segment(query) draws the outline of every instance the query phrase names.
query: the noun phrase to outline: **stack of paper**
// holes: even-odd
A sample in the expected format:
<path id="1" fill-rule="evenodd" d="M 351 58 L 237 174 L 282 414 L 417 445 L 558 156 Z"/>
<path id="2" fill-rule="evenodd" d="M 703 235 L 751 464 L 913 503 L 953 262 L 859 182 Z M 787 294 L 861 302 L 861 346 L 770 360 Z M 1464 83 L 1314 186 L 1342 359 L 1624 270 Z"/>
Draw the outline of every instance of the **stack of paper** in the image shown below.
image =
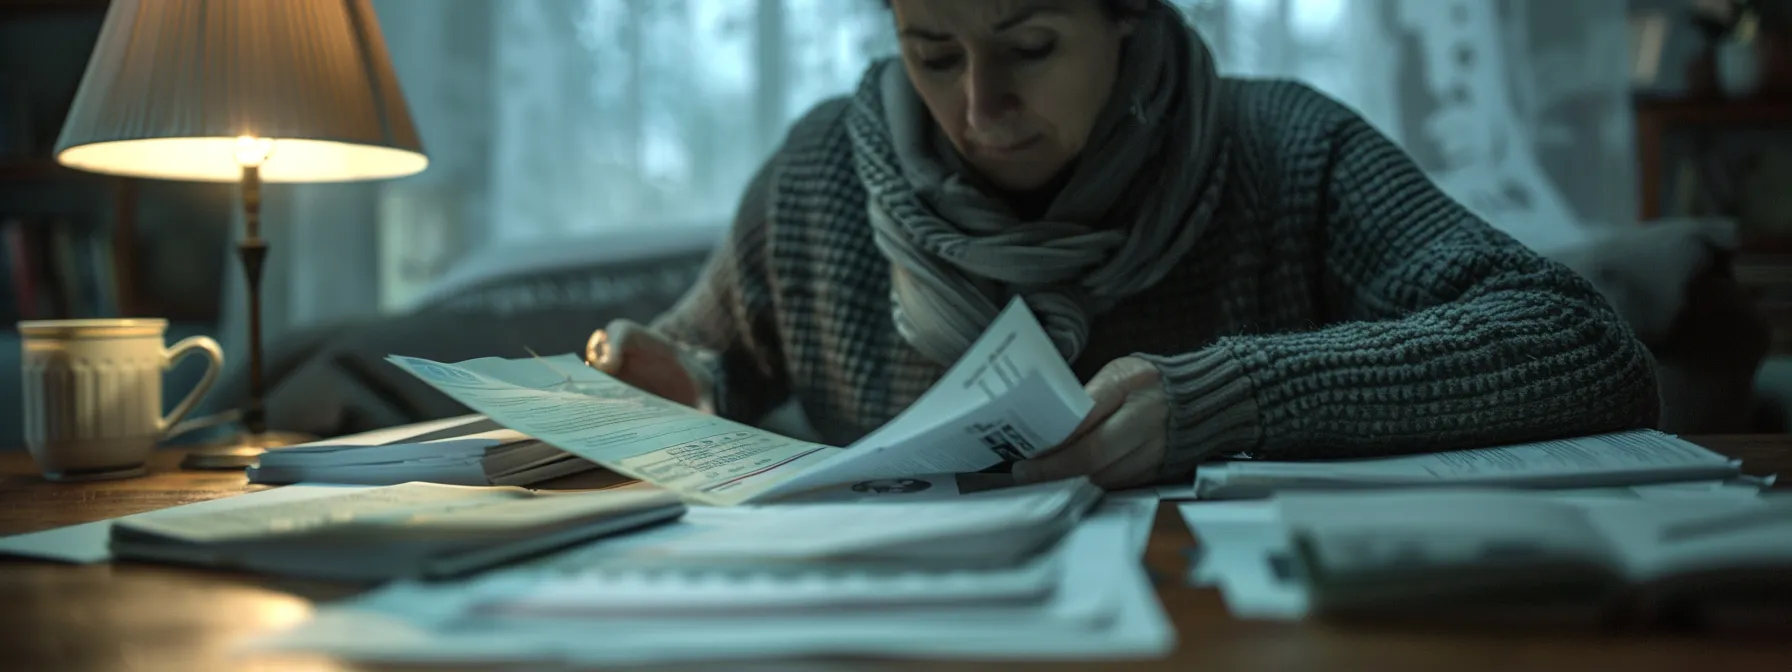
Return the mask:
<path id="1" fill-rule="evenodd" d="M 1199 466 L 1191 491 L 1164 493 L 1168 498 L 1180 494 L 1202 500 L 1259 498 L 1282 492 L 1457 486 L 1527 488 L 1595 488 L 1730 479 L 1740 474 L 1740 462 L 1655 430 L 1641 430 L 1507 446 L 1370 459 L 1275 462 L 1244 460 Z"/>
<path id="2" fill-rule="evenodd" d="M 1392 534 L 1400 530 L 1399 522 L 1414 517 L 1433 522 L 1434 541 L 1445 544 L 1461 543 L 1476 522 L 1469 517 L 1480 515 L 1519 532 L 1545 538 L 1552 525 L 1560 524 L 1566 511 L 1615 509 L 1629 505 L 1644 506 L 1631 511 L 1671 512 L 1702 507 L 1749 507 L 1762 503 L 1762 481 L 1739 480 L 1674 483 L 1615 488 L 1564 490 L 1531 490 L 1468 488 L 1433 488 L 1339 492 L 1287 492 L 1268 499 L 1184 503 L 1179 508 L 1198 541 L 1189 576 L 1191 584 L 1218 587 L 1233 615 L 1243 618 L 1296 619 L 1310 614 L 1314 598 L 1303 576 L 1297 541 L 1302 534 L 1313 536 L 1383 530 Z M 1478 506 L 1462 505 L 1472 493 Z M 1534 515 L 1539 508 L 1557 513 L 1548 515 Z M 1367 512 L 1371 503 L 1382 509 Z"/>
<path id="3" fill-rule="evenodd" d="M 248 468 L 248 478 L 253 483 L 286 484 L 303 482 L 369 485 L 390 485 L 416 481 L 454 485 L 529 485 L 594 469 L 597 465 L 516 431 L 501 427 L 483 416 L 472 415 L 335 438 L 271 451 L 260 457 L 258 465 Z"/>
<path id="4" fill-rule="evenodd" d="M 818 560 L 792 562 L 790 549 L 816 549 L 909 541 L 915 554 L 946 553 L 962 530 L 1006 517 L 1024 526 L 1023 500 L 1041 500 L 1042 490 L 966 495 L 957 502 L 820 504 L 693 508 L 684 520 L 633 536 L 610 540 L 451 587 L 418 583 L 395 584 L 349 603 L 325 607 L 308 624 L 254 644 L 255 649 L 317 653 L 359 661 L 410 664 L 474 663 L 584 666 L 841 655 L 914 658 L 1101 659 L 1162 656 L 1174 646 L 1174 636 L 1139 562 L 1156 498 L 1112 494 L 1054 546 L 1006 566 L 971 568 L 882 567 Z M 708 563 L 664 563 L 688 553 Z M 1081 486 L 1066 483 L 1047 489 L 1071 493 Z M 903 530 L 884 524 L 901 519 Z"/>
<path id="5" fill-rule="evenodd" d="M 1081 478 L 959 496 L 955 499 L 913 502 L 887 501 L 702 508 L 696 523 L 659 537 L 641 536 L 604 547 L 600 555 L 581 560 L 581 566 L 625 567 L 776 567 L 823 564 L 896 571 L 934 567 L 1010 567 L 1031 558 L 1066 535 L 1102 497 L 1102 489 Z"/>
<path id="6" fill-rule="evenodd" d="M 1792 498 L 1777 497 L 1658 500 L 1564 500 L 1508 491 L 1464 491 L 1367 493 L 1352 495 L 1290 495 L 1276 505 L 1294 546 L 1297 569 L 1316 615 L 1439 609 L 1606 603 L 1633 591 L 1670 592 L 1676 601 L 1699 600 L 1701 591 L 1681 591 L 1678 578 L 1708 585 L 1718 579 L 1739 584 L 1772 574 L 1780 581 L 1756 585 L 1760 592 L 1792 584 Z"/>

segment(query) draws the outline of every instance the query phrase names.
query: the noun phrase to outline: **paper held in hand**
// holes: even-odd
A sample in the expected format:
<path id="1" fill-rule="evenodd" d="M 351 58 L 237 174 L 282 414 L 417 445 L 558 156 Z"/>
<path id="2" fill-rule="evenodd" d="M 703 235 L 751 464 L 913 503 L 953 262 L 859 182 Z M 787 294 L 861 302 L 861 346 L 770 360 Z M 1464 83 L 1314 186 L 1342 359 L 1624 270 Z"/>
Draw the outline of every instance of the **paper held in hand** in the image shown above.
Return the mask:
<path id="1" fill-rule="evenodd" d="M 395 355 L 387 359 L 456 400 L 500 424 L 626 475 L 675 491 L 689 500 L 714 506 L 763 501 L 831 485 L 920 474 L 970 472 L 1040 454 L 1067 438 L 1094 404 L 1023 301 L 1015 299 L 958 362 L 927 393 L 891 422 L 846 449 L 801 441 L 710 415 L 657 397 L 587 366 L 575 355 L 518 359 L 486 358 L 451 364 Z"/>

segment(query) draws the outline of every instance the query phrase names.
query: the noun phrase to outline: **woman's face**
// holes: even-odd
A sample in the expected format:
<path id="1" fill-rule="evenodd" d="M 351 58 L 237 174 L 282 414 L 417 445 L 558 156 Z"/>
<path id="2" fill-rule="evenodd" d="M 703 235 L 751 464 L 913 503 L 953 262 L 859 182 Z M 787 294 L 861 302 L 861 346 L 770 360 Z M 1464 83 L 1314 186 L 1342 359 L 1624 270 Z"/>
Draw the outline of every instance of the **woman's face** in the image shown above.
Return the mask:
<path id="1" fill-rule="evenodd" d="M 1110 19 L 1097 0 L 893 0 L 892 5 L 907 73 L 935 121 L 963 157 L 986 178 L 1005 189 L 1021 191 L 1044 186 L 1083 150 L 1095 120 L 1109 98 L 1116 77 L 1122 40 L 1131 28 L 1128 23 Z"/>

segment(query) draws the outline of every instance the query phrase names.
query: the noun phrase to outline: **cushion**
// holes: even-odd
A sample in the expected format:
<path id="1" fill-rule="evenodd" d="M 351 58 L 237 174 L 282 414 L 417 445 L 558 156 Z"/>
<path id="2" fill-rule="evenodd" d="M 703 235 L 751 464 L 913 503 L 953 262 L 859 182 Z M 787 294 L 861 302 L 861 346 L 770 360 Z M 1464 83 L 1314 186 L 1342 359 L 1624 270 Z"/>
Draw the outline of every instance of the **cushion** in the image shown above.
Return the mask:
<path id="1" fill-rule="evenodd" d="M 316 326 L 286 335 L 269 345 L 265 370 L 269 379 L 267 406 L 271 428 L 332 436 L 467 413 L 462 406 L 383 360 L 391 353 L 444 361 L 458 361 L 487 356 L 520 357 L 581 352 L 590 333 L 619 317 L 646 322 L 673 306 L 699 276 L 717 238 L 706 235 L 673 236 L 672 242 L 613 244 L 601 255 L 562 254 L 536 270 L 523 263 L 489 266 L 482 273 L 462 275 L 409 313 Z M 214 399 L 220 407 L 241 406 L 247 382 L 239 375 L 223 381 Z M 617 243 L 612 240 L 562 241 L 567 248 Z M 519 252 L 515 259 L 531 258 Z"/>
<path id="2" fill-rule="evenodd" d="M 1719 256 L 1735 251 L 1738 238 L 1734 224 L 1724 220 L 1679 219 L 1602 232 L 1584 243 L 1543 253 L 1576 271 L 1596 287 L 1647 344 L 1659 344 L 1685 303 L 1687 282 L 1711 266 Z"/>
<path id="3" fill-rule="evenodd" d="M 1729 264 L 1739 241 L 1735 224 L 1722 220 L 1680 218 L 1602 233 L 1584 244 L 1545 253 L 1587 278 L 1628 322 L 1655 357 L 1662 396 L 1662 431 L 1691 434 L 1752 432 L 1755 413 L 1754 377 L 1768 350 L 1770 333 L 1745 290 L 1735 280 Z"/>

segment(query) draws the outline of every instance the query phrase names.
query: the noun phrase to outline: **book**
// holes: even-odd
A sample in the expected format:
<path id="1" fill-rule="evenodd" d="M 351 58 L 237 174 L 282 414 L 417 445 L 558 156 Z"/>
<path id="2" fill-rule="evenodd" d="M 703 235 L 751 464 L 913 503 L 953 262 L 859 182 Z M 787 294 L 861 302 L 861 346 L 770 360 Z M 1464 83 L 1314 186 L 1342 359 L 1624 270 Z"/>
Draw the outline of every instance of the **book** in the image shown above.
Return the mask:
<path id="1" fill-rule="evenodd" d="M 1198 466 L 1194 480 L 1195 499 L 1259 499 L 1283 492 L 1458 486 L 1518 488 L 1603 488 L 1679 482 L 1720 481 L 1740 476 L 1740 462 L 1667 434 L 1648 429 L 1513 445 L 1379 458 L 1287 462 L 1240 460 Z"/>
<path id="2" fill-rule="evenodd" d="M 247 472 L 250 483 L 285 484 L 304 482 L 367 485 L 391 485 L 415 481 L 454 485 L 503 485 L 526 486 L 595 469 L 597 465 L 516 431 L 502 428 L 480 415 L 470 415 L 317 441 L 267 452 Z"/>
<path id="3" fill-rule="evenodd" d="M 107 546 L 115 559 L 183 564 L 307 578 L 359 581 L 451 578 L 622 532 L 672 521 L 684 515 L 685 507 L 674 493 L 649 489 L 549 492 L 510 487 L 472 487 L 422 483 L 345 490 L 340 494 L 295 501 L 117 520 L 111 527 Z"/>
<path id="4" fill-rule="evenodd" d="M 850 446 L 838 447 L 794 439 L 699 411 L 647 393 L 585 365 L 575 354 L 518 359 L 484 358 L 452 364 L 394 355 L 387 360 L 498 424 L 549 443 L 620 474 L 675 491 L 696 503 L 723 506 L 772 501 L 831 486 L 927 474 L 976 472 L 1045 453 L 1067 438 L 1094 405 L 1089 395 L 1023 301 L 1015 299 L 941 379 L 897 417 Z"/>
<path id="5" fill-rule="evenodd" d="M 1463 490 L 1336 494 L 1299 494 L 1278 497 L 1275 504 L 1292 543 L 1295 574 L 1306 590 L 1309 612 L 1321 616 L 1534 611 L 1562 607 L 1588 607 L 1591 613 L 1643 617 L 1651 605 L 1723 601 L 1738 595 L 1792 595 L 1792 496 L 1679 498 L 1666 500 L 1564 499 L 1520 491 Z"/>

